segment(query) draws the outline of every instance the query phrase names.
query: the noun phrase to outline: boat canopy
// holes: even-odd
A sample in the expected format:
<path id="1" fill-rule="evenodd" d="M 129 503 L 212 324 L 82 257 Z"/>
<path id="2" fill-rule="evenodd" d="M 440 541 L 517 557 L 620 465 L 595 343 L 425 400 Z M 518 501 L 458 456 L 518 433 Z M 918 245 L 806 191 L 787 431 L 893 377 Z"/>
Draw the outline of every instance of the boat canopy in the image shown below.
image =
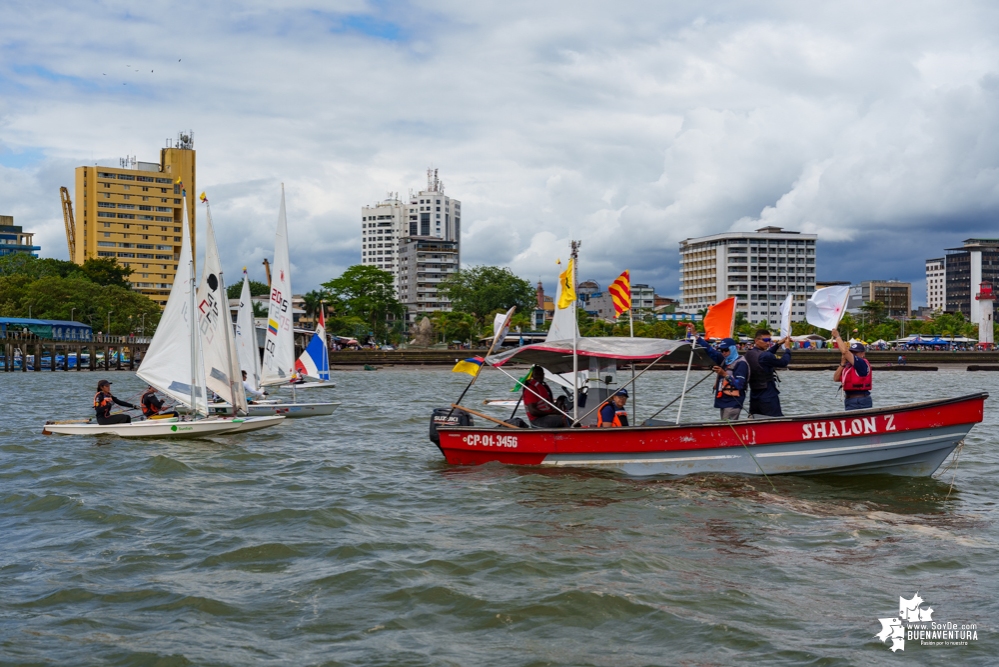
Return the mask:
<path id="1" fill-rule="evenodd" d="M 669 340 L 649 338 L 602 337 L 582 337 L 577 339 L 576 348 L 580 357 L 625 361 L 653 361 L 661 357 L 672 363 L 687 363 L 691 347 L 689 342 L 682 340 Z M 564 373 L 573 371 L 573 339 L 562 339 L 527 345 L 487 357 L 486 362 L 494 366 L 501 366 L 510 362 L 537 364 L 554 373 Z M 694 365 L 713 365 L 711 359 L 702 348 L 695 351 Z"/>

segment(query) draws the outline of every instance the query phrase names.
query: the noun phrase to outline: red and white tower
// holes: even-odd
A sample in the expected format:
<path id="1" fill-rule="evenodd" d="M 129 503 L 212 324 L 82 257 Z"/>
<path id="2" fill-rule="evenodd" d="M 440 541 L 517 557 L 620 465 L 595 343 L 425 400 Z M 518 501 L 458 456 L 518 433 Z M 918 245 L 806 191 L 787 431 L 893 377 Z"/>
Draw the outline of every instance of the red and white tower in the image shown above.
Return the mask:
<path id="1" fill-rule="evenodd" d="M 979 313 L 979 345 L 990 348 L 994 347 L 994 302 L 996 298 L 991 282 L 985 281 L 980 283 L 979 290 L 975 298 L 979 305 L 978 309 Z"/>

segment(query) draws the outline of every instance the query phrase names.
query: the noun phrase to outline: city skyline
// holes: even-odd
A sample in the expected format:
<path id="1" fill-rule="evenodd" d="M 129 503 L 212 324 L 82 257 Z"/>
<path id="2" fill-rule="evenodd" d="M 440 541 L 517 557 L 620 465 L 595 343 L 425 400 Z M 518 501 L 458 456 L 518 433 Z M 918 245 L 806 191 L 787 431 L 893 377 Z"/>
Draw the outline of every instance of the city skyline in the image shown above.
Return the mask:
<path id="1" fill-rule="evenodd" d="M 446 173 L 449 187 L 463 202 L 462 263 L 498 264 L 551 290 L 570 238 L 583 240 L 580 277 L 607 284 L 624 269 L 665 295 L 678 296 L 679 240 L 773 225 L 818 235 L 817 280 L 898 280 L 913 282 L 913 305 L 925 303 L 925 261 L 970 238 L 992 238 L 999 206 L 994 98 L 999 92 L 999 39 L 990 31 L 999 9 L 985 2 L 945 8 L 771 3 L 751 7 L 725 3 L 615 6 L 553 4 L 525 9 L 445 4 L 356 3 L 335 11 L 247 4 L 161 10 L 136 6 L 123 15 L 110 6 L 88 3 L 63 9 L 0 7 L 0 213 L 14 216 L 47 256 L 66 258 L 58 190 L 81 164 L 114 166 L 124 155 L 148 156 L 183 127 L 198 133 L 199 184 L 210 196 L 228 273 L 245 266 L 260 280 L 262 258 L 270 256 L 281 181 L 286 183 L 296 291 L 307 291 L 359 261 L 361 240 L 356 220 L 358 207 L 383 199 L 386 190 L 421 182 L 428 162 Z"/>

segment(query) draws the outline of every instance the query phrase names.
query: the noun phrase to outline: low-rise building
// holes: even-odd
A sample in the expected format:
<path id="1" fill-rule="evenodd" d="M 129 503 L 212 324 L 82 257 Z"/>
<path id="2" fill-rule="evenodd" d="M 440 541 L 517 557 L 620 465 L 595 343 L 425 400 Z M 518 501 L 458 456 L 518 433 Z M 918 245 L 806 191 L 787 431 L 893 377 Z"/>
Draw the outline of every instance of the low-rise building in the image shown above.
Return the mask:
<path id="1" fill-rule="evenodd" d="M 908 317 L 911 312 L 911 283 L 894 280 L 886 280 L 882 281 L 864 281 L 856 285 L 851 285 L 847 307 L 847 312 L 854 314 L 860 313 L 865 303 L 870 302 L 881 302 L 886 308 L 886 316 L 894 318 Z"/>
<path id="2" fill-rule="evenodd" d="M 33 233 L 23 232 L 22 227 L 15 225 L 13 216 L 0 215 L 0 256 L 16 253 L 26 253 L 37 258 L 40 247 L 33 244 Z"/>

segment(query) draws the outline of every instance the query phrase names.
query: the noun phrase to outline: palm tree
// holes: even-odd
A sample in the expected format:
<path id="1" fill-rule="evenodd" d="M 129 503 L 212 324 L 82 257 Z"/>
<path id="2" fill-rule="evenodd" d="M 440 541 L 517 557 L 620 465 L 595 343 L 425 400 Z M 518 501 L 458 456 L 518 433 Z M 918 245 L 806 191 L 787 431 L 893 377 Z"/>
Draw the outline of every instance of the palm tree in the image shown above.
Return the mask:
<path id="1" fill-rule="evenodd" d="M 329 294 L 324 290 L 314 290 L 307 293 L 303 296 L 304 307 L 306 316 L 312 318 L 313 322 L 318 321 L 318 316 L 324 302 L 328 303 L 330 300 Z"/>

